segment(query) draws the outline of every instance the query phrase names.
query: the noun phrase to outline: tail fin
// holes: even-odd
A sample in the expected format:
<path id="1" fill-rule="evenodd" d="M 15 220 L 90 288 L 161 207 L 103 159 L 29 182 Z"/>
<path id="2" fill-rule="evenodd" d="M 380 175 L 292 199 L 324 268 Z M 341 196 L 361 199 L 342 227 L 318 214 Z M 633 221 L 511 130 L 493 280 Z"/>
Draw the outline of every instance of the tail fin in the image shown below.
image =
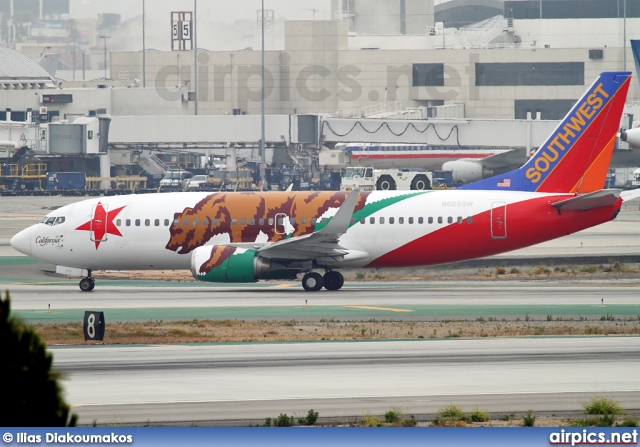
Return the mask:
<path id="1" fill-rule="evenodd" d="M 517 170 L 461 186 L 460 189 L 483 190 L 506 190 L 540 192 L 565 192 L 586 193 L 601 190 L 604 186 L 631 77 L 631 72 L 604 72 L 599 76 L 527 163 Z"/>

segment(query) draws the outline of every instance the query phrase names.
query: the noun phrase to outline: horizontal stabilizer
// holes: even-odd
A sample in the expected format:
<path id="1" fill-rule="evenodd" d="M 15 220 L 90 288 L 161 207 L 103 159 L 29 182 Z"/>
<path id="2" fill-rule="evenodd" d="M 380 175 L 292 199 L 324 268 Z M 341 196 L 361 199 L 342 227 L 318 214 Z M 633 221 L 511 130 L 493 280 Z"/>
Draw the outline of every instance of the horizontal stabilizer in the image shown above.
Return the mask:
<path id="1" fill-rule="evenodd" d="M 640 189 L 634 189 L 636 190 L 631 190 L 623 191 L 620 195 L 622 198 L 624 202 L 632 200 L 637 198 L 640 197 Z"/>
<path id="2" fill-rule="evenodd" d="M 612 189 L 606 189 L 573 197 L 569 199 L 551 203 L 551 206 L 563 210 L 586 210 L 594 208 L 613 205 L 618 199 L 622 190 Z"/>

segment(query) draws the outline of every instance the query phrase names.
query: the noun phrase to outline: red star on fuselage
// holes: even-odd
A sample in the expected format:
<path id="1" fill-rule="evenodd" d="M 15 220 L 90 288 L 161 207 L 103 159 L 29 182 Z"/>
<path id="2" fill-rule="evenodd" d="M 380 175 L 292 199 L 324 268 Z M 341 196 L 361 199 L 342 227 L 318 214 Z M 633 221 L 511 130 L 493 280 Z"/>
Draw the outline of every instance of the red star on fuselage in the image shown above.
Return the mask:
<path id="1" fill-rule="evenodd" d="M 113 221 L 116 216 L 126 205 L 116 209 L 107 212 L 99 201 L 94 210 L 94 214 L 91 220 L 76 228 L 76 230 L 91 231 L 93 232 L 93 238 L 95 242 L 96 250 L 97 250 L 100 244 L 104 239 L 105 234 L 110 234 L 122 237 L 122 235 Z"/>

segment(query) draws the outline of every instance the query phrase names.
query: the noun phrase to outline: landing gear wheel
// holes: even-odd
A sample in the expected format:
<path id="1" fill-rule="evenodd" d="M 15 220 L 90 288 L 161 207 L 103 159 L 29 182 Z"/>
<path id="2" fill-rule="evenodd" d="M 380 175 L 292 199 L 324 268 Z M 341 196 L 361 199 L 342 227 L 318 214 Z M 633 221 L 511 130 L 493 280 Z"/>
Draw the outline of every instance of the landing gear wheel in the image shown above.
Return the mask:
<path id="1" fill-rule="evenodd" d="M 302 280 L 302 285 L 305 291 L 318 291 L 322 289 L 324 285 L 324 280 L 320 273 L 312 272 L 305 275 Z"/>
<path id="2" fill-rule="evenodd" d="M 327 271 L 323 277 L 324 281 L 324 287 L 328 290 L 332 291 L 339 290 L 344 284 L 344 279 L 343 275 L 339 272 L 335 271 Z"/>
<path id="3" fill-rule="evenodd" d="M 93 278 L 89 277 L 85 277 L 80 281 L 79 285 L 80 289 L 84 292 L 88 292 L 93 290 L 95 286 L 95 282 Z"/>

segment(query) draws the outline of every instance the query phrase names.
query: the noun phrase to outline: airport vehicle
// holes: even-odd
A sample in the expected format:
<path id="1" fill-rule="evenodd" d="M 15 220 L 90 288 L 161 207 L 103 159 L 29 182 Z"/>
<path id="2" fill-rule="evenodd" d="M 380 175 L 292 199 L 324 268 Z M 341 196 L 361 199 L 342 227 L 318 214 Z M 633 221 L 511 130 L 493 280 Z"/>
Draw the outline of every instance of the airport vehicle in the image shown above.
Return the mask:
<path id="1" fill-rule="evenodd" d="M 193 175 L 190 171 L 176 170 L 173 171 L 168 171 L 162 179 L 159 184 L 161 188 L 182 189 L 186 183 Z"/>
<path id="2" fill-rule="evenodd" d="M 340 189 L 344 191 L 359 190 L 363 191 L 384 190 L 430 190 L 433 182 L 432 173 L 427 171 L 416 171 L 393 169 L 374 169 L 371 167 L 347 167 L 342 178 Z"/>
<path id="3" fill-rule="evenodd" d="M 295 278 L 300 273 L 305 291 L 339 290 L 345 282 L 338 268 L 379 267 L 405 267 L 448 263 L 492 255 L 547 241 L 613 220 L 619 212 L 623 201 L 640 196 L 640 191 L 602 190 L 632 74 L 625 72 L 607 72 L 600 75 L 535 154 L 521 168 L 451 190 L 316 192 L 196 192 L 95 198 L 62 207 L 49 213 L 41 222 L 22 231 L 11 239 L 11 245 L 22 253 L 58 266 L 56 272 L 84 277 L 80 282 L 81 291 L 90 291 L 96 286 L 90 272 L 105 269 L 190 269 L 196 279 L 211 282 L 252 282 L 262 279 Z"/>
<path id="4" fill-rule="evenodd" d="M 209 184 L 209 177 L 206 175 L 196 175 L 186 181 L 185 191 L 193 191 L 201 189 Z"/>

